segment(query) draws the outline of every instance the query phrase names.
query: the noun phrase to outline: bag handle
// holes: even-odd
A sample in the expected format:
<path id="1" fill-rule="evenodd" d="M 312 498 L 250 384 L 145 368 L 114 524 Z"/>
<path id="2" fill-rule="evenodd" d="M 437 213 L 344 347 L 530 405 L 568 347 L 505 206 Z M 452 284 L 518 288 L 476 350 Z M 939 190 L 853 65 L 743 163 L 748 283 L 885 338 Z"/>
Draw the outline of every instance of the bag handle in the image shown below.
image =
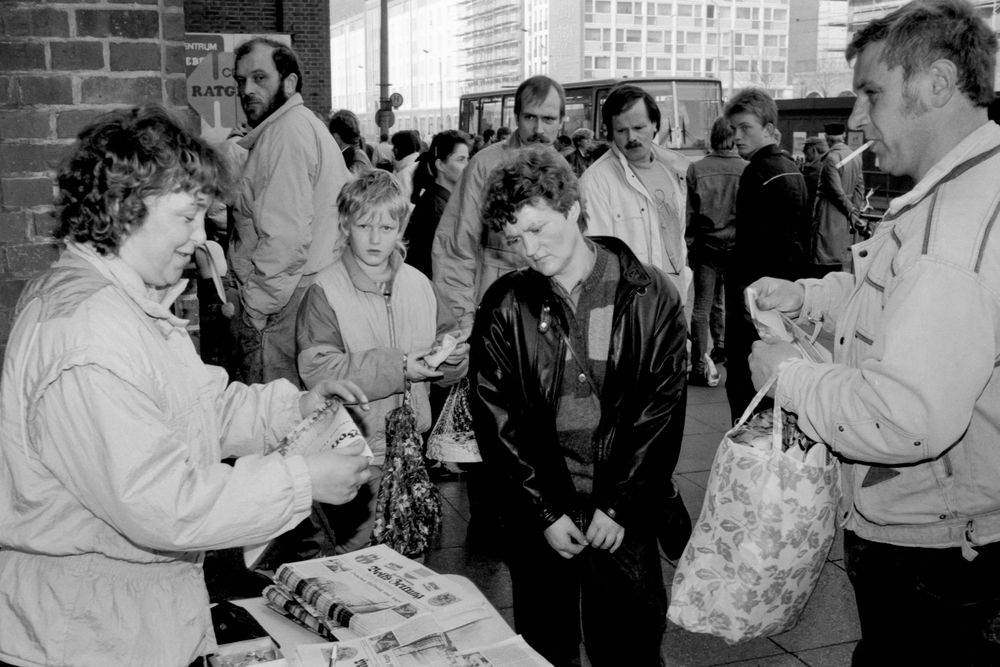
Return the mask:
<path id="1" fill-rule="evenodd" d="M 755 409 L 763 399 L 767 393 L 777 381 L 778 375 L 776 372 L 761 387 L 750 402 L 741 416 L 734 425 L 733 429 L 739 428 L 749 419 Z M 782 440 L 782 418 L 779 408 L 776 414 L 772 416 L 772 435 L 771 444 L 772 450 L 780 451 Z"/>

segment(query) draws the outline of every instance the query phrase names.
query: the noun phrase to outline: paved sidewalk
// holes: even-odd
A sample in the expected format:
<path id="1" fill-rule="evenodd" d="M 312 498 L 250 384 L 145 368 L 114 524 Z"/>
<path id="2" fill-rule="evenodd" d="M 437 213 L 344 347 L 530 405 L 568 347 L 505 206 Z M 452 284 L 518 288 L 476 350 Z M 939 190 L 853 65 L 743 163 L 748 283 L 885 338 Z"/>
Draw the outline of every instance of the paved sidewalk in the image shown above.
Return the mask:
<path id="1" fill-rule="evenodd" d="M 851 653 L 860 635 L 853 593 L 843 566 L 841 540 L 838 536 L 816 589 L 796 627 L 779 635 L 732 646 L 717 638 L 688 632 L 670 623 L 662 645 L 666 667 L 733 665 L 839 667 L 850 665 Z M 468 500 L 464 479 L 440 483 L 444 504 L 444 530 L 438 544 L 428 555 L 427 564 L 438 572 L 459 574 L 470 577 L 513 627 L 511 588 L 507 568 L 498 558 L 467 545 L 466 534 L 469 519 Z M 684 441 L 675 476 L 690 513 L 696 518 L 700 512 L 711 464 L 717 447 L 730 422 L 723 381 L 717 388 L 690 387 Z M 664 579 L 669 590 L 674 571 L 671 561 L 663 559 Z"/>

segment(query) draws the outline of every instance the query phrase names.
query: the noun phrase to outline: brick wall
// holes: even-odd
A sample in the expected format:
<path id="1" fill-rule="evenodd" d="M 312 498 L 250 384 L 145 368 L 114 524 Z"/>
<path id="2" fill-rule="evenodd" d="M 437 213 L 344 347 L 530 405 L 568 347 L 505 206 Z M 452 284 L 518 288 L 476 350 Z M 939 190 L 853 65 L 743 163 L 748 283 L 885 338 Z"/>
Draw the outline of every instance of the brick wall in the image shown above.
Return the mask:
<path id="1" fill-rule="evenodd" d="M 291 35 L 293 46 L 300 58 L 304 81 L 302 94 L 306 105 L 325 119 L 331 111 L 330 70 L 330 9 L 327 0 L 185 0 L 185 26 L 188 32 L 229 33 L 285 33 Z"/>
<path id="2" fill-rule="evenodd" d="M 100 114 L 123 105 L 158 102 L 186 113 L 183 0 L 136 0 L 127 6 L 87 0 L 70 3 L 5 0 L 0 5 L 0 354 L 6 343 L 14 305 L 25 281 L 46 267 L 57 256 L 58 248 L 51 235 L 56 224 L 52 214 L 55 170 L 79 130 Z"/>

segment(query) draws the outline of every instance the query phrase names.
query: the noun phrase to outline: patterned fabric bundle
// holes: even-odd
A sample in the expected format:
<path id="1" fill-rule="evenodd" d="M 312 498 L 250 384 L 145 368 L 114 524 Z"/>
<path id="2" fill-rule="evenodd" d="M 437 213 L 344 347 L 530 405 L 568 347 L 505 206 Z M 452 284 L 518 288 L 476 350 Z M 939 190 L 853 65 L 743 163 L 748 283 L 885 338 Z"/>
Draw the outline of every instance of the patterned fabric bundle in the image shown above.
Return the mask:
<path id="1" fill-rule="evenodd" d="M 439 417 L 430 434 L 427 444 L 427 458 L 445 462 L 464 463 L 473 463 L 483 461 L 474 435 L 471 415 L 468 403 L 470 386 L 467 378 L 463 378 L 451 388 Z"/>
<path id="2" fill-rule="evenodd" d="M 418 556 L 426 550 L 441 528 L 441 502 L 438 489 L 431 481 L 423 461 L 423 443 L 416 427 L 416 421 L 407 390 L 401 407 L 393 409 L 386 417 L 386 454 L 381 483 L 377 499 L 372 544 L 384 544 L 406 556 Z"/>

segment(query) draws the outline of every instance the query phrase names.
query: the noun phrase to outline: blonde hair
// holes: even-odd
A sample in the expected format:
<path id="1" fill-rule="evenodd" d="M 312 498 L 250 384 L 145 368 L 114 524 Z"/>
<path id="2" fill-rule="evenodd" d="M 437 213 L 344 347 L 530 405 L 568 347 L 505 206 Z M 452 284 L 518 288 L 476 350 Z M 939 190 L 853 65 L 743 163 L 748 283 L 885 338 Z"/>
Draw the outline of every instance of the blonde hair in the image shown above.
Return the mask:
<path id="1" fill-rule="evenodd" d="M 380 169 L 365 169 L 342 187 L 337 199 L 340 229 L 342 234 L 337 247 L 341 249 L 348 244 L 350 225 L 361 219 L 376 207 L 384 207 L 399 225 L 399 233 L 395 246 L 402 257 L 406 257 L 406 247 L 402 237 L 409 219 L 410 205 L 397 178 L 392 174 Z"/>

